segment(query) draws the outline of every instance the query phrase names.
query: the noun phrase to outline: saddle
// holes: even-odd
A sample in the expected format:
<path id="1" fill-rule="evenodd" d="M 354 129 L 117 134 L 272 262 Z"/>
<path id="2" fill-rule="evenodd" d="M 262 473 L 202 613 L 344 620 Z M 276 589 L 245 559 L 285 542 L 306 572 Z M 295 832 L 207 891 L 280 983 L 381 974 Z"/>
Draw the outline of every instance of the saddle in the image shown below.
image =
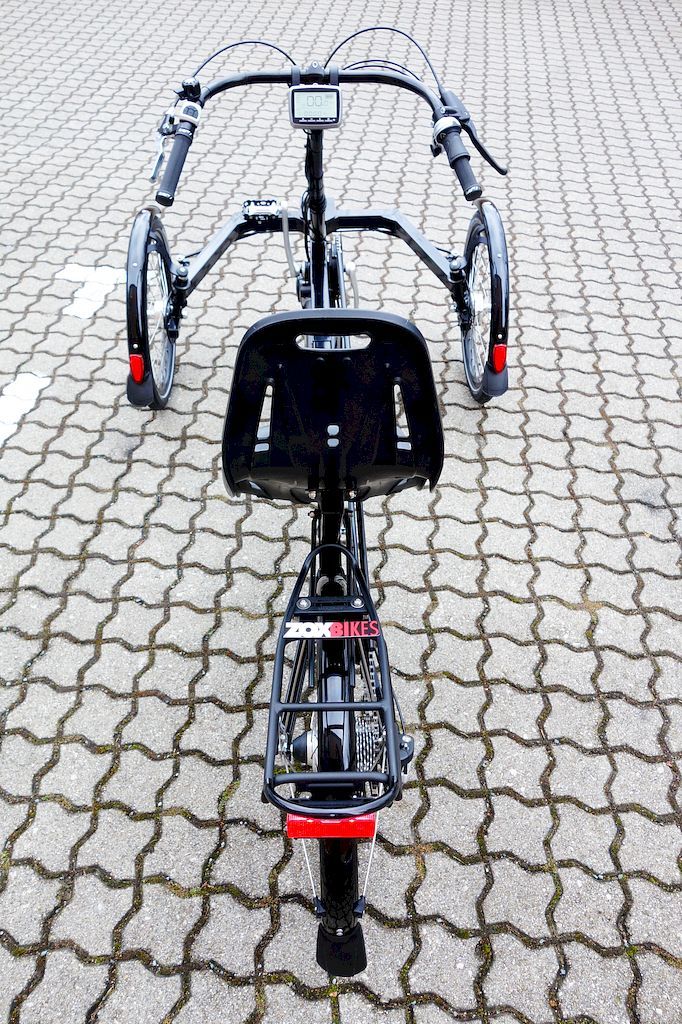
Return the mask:
<path id="1" fill-rule="evenodd" d="M 223 432 L 222 456 L 225 485 L 232 496 L 248 494 L 306 504 L 325 492 L 362 500 L 412 487 L 435 486 L 443 465 L 443 434 L 431 364 L 425 340 L 415 325 L 398 316 L 371 311 L 314 309 L 282 313 L 262 318 L 247 331 L 239 347 Z"/>

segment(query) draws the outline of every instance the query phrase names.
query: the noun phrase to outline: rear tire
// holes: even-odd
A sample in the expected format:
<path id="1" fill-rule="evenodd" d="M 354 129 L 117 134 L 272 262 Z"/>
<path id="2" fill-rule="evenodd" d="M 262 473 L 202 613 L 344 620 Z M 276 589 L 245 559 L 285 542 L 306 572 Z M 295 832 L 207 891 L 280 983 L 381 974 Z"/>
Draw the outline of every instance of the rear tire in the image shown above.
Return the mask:
<path id="1" fill-rule="evenodd" d="M 368 964 L 362 927 L 355 914 L 355 908 L 358 897 L 358 871 L 357 840 L 332 840 L 319 840 L 320 856 L 320 877 L 321 899 L 326 912 L 319 926 L 316 957 L 318 964 L 332 976 L 353 977 L 365 969 Z"/>
<path id="2" fill-rule="evenodd" d="M 355 911 L 358 900 L 358 841 L 350 839 L 326 839 L 319 842 L 320 880 L 320 898 L 325 910 L 318 930 L 317 963 L 332 975 L 350 977 L 367 967 L 363 933 Z M 354 770 L 355 766 L 355 729 L 354 716 L 336 712 L 320 713 L 318 753 L 320 771 Z M 338 640 L 321 643 L 321 662 L 318 687 L 319 700 L 340 701 L 352 700 L 348 666 L 343 655 L 339 657 Z M 329 581 L 325 590 L 332 592 L 338 575 L 331 565 L 325 570 Z M 345 790 L 336 790 L 329 793 L 332 798 L 342 799 Z"/>
<path id="3" fill-rule="evenodd" d="M 332 934 L 351 929 L 357 923 L 354 909 L 358 899 L 358 868 L 357 841 L 344 839 L 319 840 L 321 898 L 325 908 L 325 915 L 322 921 L 323 927 Z"/>

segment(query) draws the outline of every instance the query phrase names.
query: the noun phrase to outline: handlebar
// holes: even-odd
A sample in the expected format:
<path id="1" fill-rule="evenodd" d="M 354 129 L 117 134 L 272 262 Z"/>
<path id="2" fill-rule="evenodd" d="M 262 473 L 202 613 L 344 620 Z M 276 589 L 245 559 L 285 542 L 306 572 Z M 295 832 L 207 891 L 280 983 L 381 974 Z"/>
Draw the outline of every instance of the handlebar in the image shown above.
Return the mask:
<path id="1" fill-rule="evenodd" d="M 156 201 L 163 206 L 171 206 L 174 201 L 176 190 L 186 157 L 193 140 L 193 126 L 186 122 L 181 122 L 175 134 L 172 148 L 161 184 L 156 195 Z"/>
<path id="2" fill-rule="evenodd" d="M 199 121 L 200 107 L 198 103 L 191 101 L 183 104 L 177 116 L 177 127 L 174 132 L 174 138 L 172 150 L 159 188 L 156 195 L 156 200 L 160 205 L 169 206 L 173 204 L 177 187 L 181 173 Z"/>
<path id="3" fill-rule="evenodd" d="M 445 152 L 450 166 L 456 173 L 466 199 L 472 201 L 481 197 L 482 189 L 475 176 L 470 164 L 470 156 L 461 138 L 461 127 L 454 117 L 449 116 L 436 120 L 433 131 L 434 149 L 437 153 L 441 147 Z"/>
<path id="4" fill-rule="evenodd" d="M 443 113 L 441 100 L 429 87 L 419 80 L 396 72 L 385 70 L 352 70 L 338 69 L 337 74 L 337 84 L 385 84 L 404 89 L 418 95 L 430 105 L 434 113 Z M 288 86 L 294 84 L 293 78 L 294 68 L 278 71 L 264 71 L 242 72 L 217 80 L 201 90 L 200 102 L 203 107 L 207 101 L 220 94 L 233 88 L 246 85 L 269 84 L 284 84 Z M 301 82 L 307 84 L 326 84 L 329 80 L 329 69 L 321 69 L 319 73 L 301 78 Z"/>
<path id="5" fill-rule="evenodd" d="M 496 161 L 480 140 L 468 111 L 457 95 L 449 89 L 442 89 L 440 96 L 418 79 L 405 74 L 383 69 L 334 70 L 336 84 L 388 84 L 406 90 L 418 95 L 430 105 L 434 123 L 433 151 L 435 155 L 443 149 L 461 185 L 465 198 L 471 201 L 481 197 L 482 190 L 470 166 L 470 157 L 461 137 L 461 131 L 465 132 L 480 155 L 500 174 L 507 174 L 507 169 Z M 157 197 L 159 204 L 167 206 L 172 205 L 179 178 L 198 123 L 199 110 L 213 97 L 236 87 L 259 84 L 279 84 L 292 86 L 294 74 L 307 84 L 324 84 L 329 82 L 330 68 L 314 65 L 306 69 L 294 68 L 282 70 L 242 72 L 217 80 L 200 90 L 199 83 L 194 79 L 184 83 L 178 94 L 182 98 L 191 97 L 197 115 L 187 120 L 182 118 L 189 105 L 178 115 L 173 147 Z"/>

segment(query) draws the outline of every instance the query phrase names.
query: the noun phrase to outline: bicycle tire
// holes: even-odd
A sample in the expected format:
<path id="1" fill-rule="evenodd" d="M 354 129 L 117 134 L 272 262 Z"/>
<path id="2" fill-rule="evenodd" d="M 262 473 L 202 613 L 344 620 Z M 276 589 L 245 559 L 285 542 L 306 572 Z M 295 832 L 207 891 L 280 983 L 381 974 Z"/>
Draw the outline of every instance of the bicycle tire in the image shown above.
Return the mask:
<path id="1" fill-rule="evenodd" d="M 492 203 L 486 202 L 474 214 L 469 224 L 464 251 L 465 270 L 467 290 L 467 315 L 461 327 L 462 353 L 467 386 L 475 401 L 482 405 L 506 389 L 506 369 L 500 386 L 496 383 L 491 364 L 493 346 L 507 343 L 509 292 L 508 260 L 503 227 L 497 210 Z"/>
<path id="2" fill-rule="evenodd" d="M 322 925 L 331 934 L 348 931 L 356 924 L 355 908 L 358 898 L 358 861 L 357 840 L 337 839 L 319 840 L 321 899 L 325 909 Z"/>
<path id="3" fill-rule="evenodd" d="M 129 395 L 135 404 L 145 405 L 152 409 L 162 409 L 168 404 L 174 380 L 176 351 L 175 338 L 171 332 L 171 320 L 178 317 L 174 315 L 175 296 L 171 266 L 172 262 L 164 227 L 159 217 L 149 210 L 142 210 L 136 217 L 131 234 L 127 264 L 127 314 L 129 355 L 142 356 L 144 375 L 139 396 L 129 387 Z"/>
<path id="4" fill-rule="evenodd" d="M 358 899 L 358 841 L 353 839 L 322 839 L 318 841 L 320 872 L 320 898 L 324 910 L 318 930 L 317 962 L 332 975 L 350 977 L 365 969 L 366 954 L 362 929 L 356 914 Z M 330 713 L 321 717 L 326 724 L 318 747 L 321 770 L 337 771 L 354 767 L 355 761 L 354 717 Z M 343 674 L 335 667 L 325 666 L 320 677 L 320 695 L 323 700 L 343 700 Z M 330 795 L 339 797 L 339 790 Z"/>

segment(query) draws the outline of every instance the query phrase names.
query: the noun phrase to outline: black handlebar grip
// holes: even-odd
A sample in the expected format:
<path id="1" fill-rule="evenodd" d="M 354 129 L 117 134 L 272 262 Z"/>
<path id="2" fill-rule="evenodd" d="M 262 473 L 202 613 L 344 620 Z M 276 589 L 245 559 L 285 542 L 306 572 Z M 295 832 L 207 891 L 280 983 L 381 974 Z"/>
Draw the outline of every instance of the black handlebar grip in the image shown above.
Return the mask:
<path id="1" fill-rule="evenodd" d="M 470 201 L 480 198 L 482 194 L 482 189 L 477 180 L 471 167 L 469 155 L 461 139 L 459 130 L 452 128 L 443 134 L 439 141 L 445 152 L 451 167 L 456 173 L 466 199 Z"/>
<path id="2" fill-rule="evenodd" d="M 174 203 L 175 193 L 188 151 L 192 143 L 195 126 L 188 121 L 181 121 L 175 135 L 173 145 L 163 177 L 161 184 L 156 195 L 156 200 L 160 205 L 169 207 Z"/>

